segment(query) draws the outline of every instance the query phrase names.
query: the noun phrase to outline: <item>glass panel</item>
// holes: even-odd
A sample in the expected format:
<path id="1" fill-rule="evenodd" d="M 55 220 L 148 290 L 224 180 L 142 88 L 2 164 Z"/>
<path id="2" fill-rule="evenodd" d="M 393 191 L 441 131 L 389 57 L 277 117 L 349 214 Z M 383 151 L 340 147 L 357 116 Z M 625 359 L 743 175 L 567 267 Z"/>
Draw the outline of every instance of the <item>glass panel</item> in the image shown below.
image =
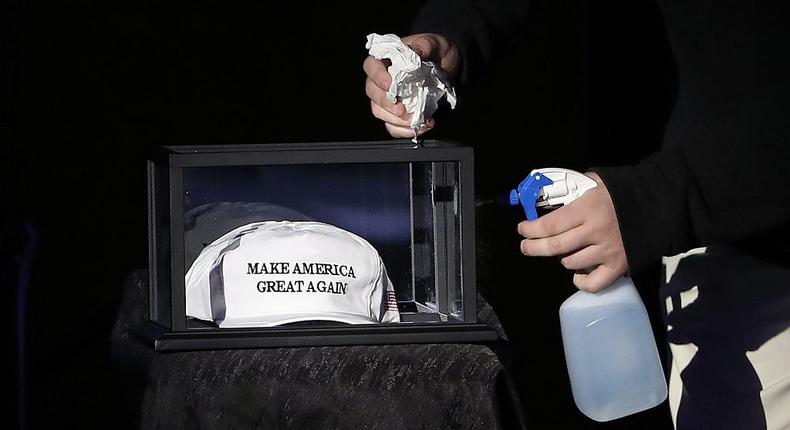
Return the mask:
<path id="1" fill-rule="evenodd" d="M 454 162 L 436 162 L 434 166 L 434 191 L 436 250 L 437 284 L 437 308 L 443 321 L 448 320 L 448 315 L 458 319 L 463 318 L 461 271 L 460 219 L 459 214 L 460 210 L 458 164 Z"/>
<path id="2" fill-rule="evenodd" d="M 460 208 L 459 177 L 458 167 L 456 163 L 446 163 L 445 176 L 445 183 L 447 184 L 448 190 L 452 190 L 452 204 L 447 204 L 445 213 L 448 224 L 448 237 L 447 241 L 448 259 L 448 282 L 447 289 L 448 307 L 447 312 L 452 316 L 462 321 L 464 317 L 463 312 L 463 304 L 461 240 Z"/>
<path id="3" fill-rule="evenodd" d="M 365 238 L 379 253 L 394 287 L 402 321 L 419 322 L 464 320 L 461 265 L 459 169 L 458 161 L 441 162 L 381 163 L 352 163 L 199 167 L 183 169 L 185 270 L 189 268 L 203 248 L 226 233 L 240 226 L 259 221 L 288 219 L 293 221 L 314 220 L 331 224 Z M 200 327 L 194 320 L 190 327 Z"/>
<path id="4" fill-rule="evenodd" d="M 293 221 L 314 220 L 328 223 L 363 237 L 375 247 L 382 258 L 399 300 L 415 300 L 412 271 L 410 163 L 388 163 L 366 164 L 328 164 L 201 167 L 184 168 L 185 269 L 188 269 L 203 248 L 217 238 L 239 226 L 258 221 L 288 219 Z"/>
<path id="5" fill-rule="evenodd" d="M 457 320 L 463 320 L 463 299 L 461 278 L 460 213 L 458 163 L 453 162 L 412 163 L 412 210 L 414 230 L 413 237 L 415 301 L 414 311 L 421 316 L 412 316 L 414 321 L 447 321 L 449 316 Z"/>
<path id="6" fill-rule="evenodd" d="M 412 192 L 413 244 L 414 287 L 412 300 L 426 307 L 423 311 L 437 312 L 436 297 L 435 256 L 434 212 L 433 193 L 434 186 L 433 175 L 433 163 L 412 163 Z"/>

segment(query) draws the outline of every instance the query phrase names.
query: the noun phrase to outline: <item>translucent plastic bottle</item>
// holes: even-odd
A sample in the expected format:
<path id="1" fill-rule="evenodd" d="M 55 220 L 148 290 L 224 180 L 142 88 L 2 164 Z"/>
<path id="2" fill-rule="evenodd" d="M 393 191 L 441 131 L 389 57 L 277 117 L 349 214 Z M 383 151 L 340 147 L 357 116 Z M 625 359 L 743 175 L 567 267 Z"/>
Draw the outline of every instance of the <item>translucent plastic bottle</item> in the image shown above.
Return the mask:
<path id="1" fill-rule="evenodd" d="M 656 406 L 666 399 L 667 387 L 647 312 L 630 278 L 622 277 L 597 294 L 578 290 L 560 306 L 560 321 L 567 365 L 575 404 L 585 415 L 597 421 L 609 421 Z M 522 205 L 528 220 L 538 219 L 537 207 L 555 208 L 572 202 L 597 185 L 595 180 L 579 172 L 562 168 L 534 169 L 508 196 L 509 205 Z"/>
<path id="2" fill-rule="evenodd" d="M 667 388 L 661 363 L 646 310 L 630 278 L 623 277 L 607 288 L 597 293 L 577 291 L 562 304 L 559 311 L 564 349 L 574 400 L 580 411 L 595 421 L 609 421 L 651 408 L 663 402 L 667 395 Z"/>

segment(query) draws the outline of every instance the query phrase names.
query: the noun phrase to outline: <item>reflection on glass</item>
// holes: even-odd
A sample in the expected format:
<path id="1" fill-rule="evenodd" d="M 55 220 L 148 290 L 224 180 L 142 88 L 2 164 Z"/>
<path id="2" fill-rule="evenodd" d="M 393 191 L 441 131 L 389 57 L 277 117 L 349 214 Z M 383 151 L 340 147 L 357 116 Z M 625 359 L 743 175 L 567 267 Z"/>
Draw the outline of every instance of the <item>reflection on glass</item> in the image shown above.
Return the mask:
<path id="1" fill-rule="evenodd" d="M 458 194 L 458 175 L 457 162 L 414 162 L 410 163 L 354 163 L 197 167 L 184 169 L 185 268 L 189 268 L 202 249 L 216 239 L 237 227 L 258 221 L 287 219 L 292 221 L 315 220 L 330 224 L 363 237 L 378 250 L 394 286 L 403 321 L 447 321 L 447 315 L 463 321 Z"/>

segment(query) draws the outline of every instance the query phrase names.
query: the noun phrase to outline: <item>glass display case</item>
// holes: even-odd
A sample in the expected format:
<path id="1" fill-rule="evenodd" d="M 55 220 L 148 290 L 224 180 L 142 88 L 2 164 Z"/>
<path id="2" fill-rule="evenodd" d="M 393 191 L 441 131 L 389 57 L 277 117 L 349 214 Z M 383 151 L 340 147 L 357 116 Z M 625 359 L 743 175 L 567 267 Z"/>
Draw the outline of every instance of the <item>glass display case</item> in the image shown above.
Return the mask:
<path id="1" fill-rule="evenodd" d="M 149 321 L 132 329 L 132 336 L 160 351 L 320 345 L 446 342 L 482 342 L 496 340 L 496 333 L 476 321 L 473 149 L 450 142 L 426 141 L 421 144 L 400 140 L 396 141 L 164 147 L 148 162 L 150 292 L 149 297 Z M 343 258 L 352 258 L 354 252 L 345 243 L 363 243 L 367 253 L 379 259 L 382 271 L 368 279 L 363 273 L 370 263 L 345 264 Z M 325 307 L 343 307 L 358 294 L 368 307 L 349 320 L 331 317 L 342 313 L 326 311 Z M 277 313 L 276 307 L 302 307 L 299 319 L 250 319 L 248 313 L 262 312 Z M 284 225 L 316 235 L 315 225 L 332 234 L 311 236 L 301 242 L 287 235 L 258 234 L 263 230 L 281 231 Z M 231 252 L 243 252 L 245 256 L 238 266 L 239 276 L 230 273 Z M 246 325 L 231 324 L 233 313 L 245 313 Z M 314 295 L 321 285 L 334 294 Z M 335 281 L 322 284 L 318 274 Z M 315 250 L 326 242 L 331 249 Z M 233 291 L 245 289 L 238 298 Z M 311 254 L 309 263 L 301 256 Z"/>

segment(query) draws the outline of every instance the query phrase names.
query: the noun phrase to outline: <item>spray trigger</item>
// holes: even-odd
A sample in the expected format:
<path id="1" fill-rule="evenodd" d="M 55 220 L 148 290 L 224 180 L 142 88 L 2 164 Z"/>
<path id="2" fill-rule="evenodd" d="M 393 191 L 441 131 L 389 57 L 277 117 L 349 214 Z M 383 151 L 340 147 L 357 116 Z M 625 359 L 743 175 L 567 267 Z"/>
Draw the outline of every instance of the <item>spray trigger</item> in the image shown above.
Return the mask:
<path id="1" fill-rule="evenodd" d="M 533 170 L 516 188 L 510 191 L 510 206 L 521 204 L 528 220 L 534 220 L 538 218 L 537 207 L 554 208 L 567 204 L 580 197 L 584 192 L 597 186 L 596 182 L 591 178 L 574 170 L 559 168 L 544 168 Z"/>

